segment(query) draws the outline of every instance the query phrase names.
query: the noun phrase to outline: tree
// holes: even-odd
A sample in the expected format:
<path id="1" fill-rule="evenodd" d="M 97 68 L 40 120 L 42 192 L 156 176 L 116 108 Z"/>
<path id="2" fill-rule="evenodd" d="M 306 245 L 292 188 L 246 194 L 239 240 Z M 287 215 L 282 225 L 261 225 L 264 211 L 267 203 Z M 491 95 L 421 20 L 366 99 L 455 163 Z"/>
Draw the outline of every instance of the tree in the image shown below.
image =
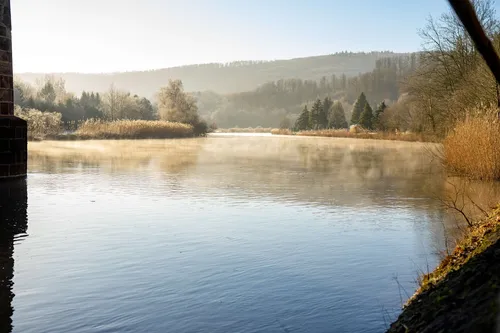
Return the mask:
<path id="1" fill-rule="evenodd" d="M 348 124 L 345 115 L 344 109 L 342 105 L 339 101 L 337 101 L 333 104 L 332 109 L 330 114 L 329 127 L 332 128 L 336 129 L 347 128 Z"/>
<path id="2" fill-rule="evenodd" d="M 136 105 L 137 105 L 138 113 L 140 117 L 140 119 L 147 120 L 152 120 L 156 119 L 156 114 L 155 114 L 153 106 L 150 100 L 144 97 L 142 98 L 137 97 L 139 96 L 134 96 Z"/>
<path id="3" fill-rule="evenodd" d="M 322 118 L 323 108 L 322 103 L 320 99 L 317 99 L 313 105 L 311 109 L 310 116 L 310 125 L 311 129 L 320 129 Z"/>
<path id="4" fill-rule="evenodd" d="M 373 112 L 371 107 L 367 101 L 365 105 L 363 112 L 361 114 L 360 118 L 359 123 L 363 128 L 368 129 L 372 129 L 373 117 Z"/>
<path id="5" fill-rule="evenodd" d="M 295 131 L 301 131 L 308 130 L 310 126 L 309 125 L 310 113 L 308 109 L 307 105 L 305 105 L 303 110 L 296 121 L 294 127 Z"/>
<path id="6" fill-rule="evenodd" d="M 56 93 L 55 88 L 51 81 L 47 81 L 41 88 L 38 93 L 37 97 L 45 102 L 50 105 L 54 105 L 56 98 Z"/>
<path id="7" fill-rule="evenodd" d="M 114 84 L 112 84 L 107 92 L 103 95 L 102 104 L 102 108 L 103 112 L 108 119 L 113 120 L 125 118 L 126 116 L 125 108 L 130 94 L 127 92 L 119 90 L 115 88 Z"/>
<path id="8" fill-rule="evenodd" d="M 322 106 L 321 111 L 319 114 L 318 121 L 319 128 L 322 129 L 328 128 L 328 124 L 329 122 L 328 120 L 329 116 L 333 103 L 333 101 L 328 97 L 326 97 L 323 102 Z"/>
<path id="9" fill-rule="evenodd" d="M 374 115 L 373 122 L 373 128 L 377 130 L 385 130 L 385 128 L 382 119 L 385 109 L 386 111 L 387 106 L 385 103 L 385 101 L 382 101 L 377 107 L 377 108 Z"/>
<path id="10" fill-rule="evenodd" d="M 32 100 L 35 95 L 35 92 L 33 87 L 29 84 L 22 81 L 15 77 L 14 80 L 14 103 L 22 107 L 33 107 L 33 105 L 28 105 L 31 98 Z"/>
<path id="11" fill-rule="evenodd" d="M 93 93 L 95 92 L 89 93 L 83 91 L 80 98 L 80 104 L 84 111 L 84 119 L 103 118 L 104 115 L 101 109 L 102 108 L 101 101 L 99 93 Z"/>
<path id="12" fill-rule="evenodd" d="M 354 124 L 358 124 L 360 121 L 360 117 L 364 109 L 367 102 L 365 94 L 362 91 L 358 98 L 355 102 L 353 106 L 353 109 L 351 119 L 351 125 Z"/>
<path id="13" fill-rule="evenodd" d="M 446 12 L 437 19 L 432 17 L 428 19 L 427 24 L 420 32 L 423 42 L 424 49 L 418 58 L 415 74 L 410 76 L 405 85 L 404 90 L 411 97 L 410 104 L 410 109 L 417 110 L 418 119 L 412 118 L 412 127 L 439 135 L 443 135 L 453 128 L 456 122 L 467 118 L 467 110 L 481 104 L 487 105 L 491 103 L 496 103 L 496 81 L 489 73 L 483 77 L 480 73 L 484 63 L 473 42 L 456 15 L 452 12 Z M 498 48 L 499 42 L 500 25 L 496 13 L 494 4 L 492 0 L 473 0 L 472 4 L 477 15 L 479 21 L 493 44 Z"/>
<path id="14" fill-rule="evenodd" d="M 160 118 L 164 120 L 195 125 L 199 122 L 198 110 L 195 99 L 184 92 L 182 80 L 169 80 L 168 86 L 161 88 L 158 94 L 158 110 Z"/>

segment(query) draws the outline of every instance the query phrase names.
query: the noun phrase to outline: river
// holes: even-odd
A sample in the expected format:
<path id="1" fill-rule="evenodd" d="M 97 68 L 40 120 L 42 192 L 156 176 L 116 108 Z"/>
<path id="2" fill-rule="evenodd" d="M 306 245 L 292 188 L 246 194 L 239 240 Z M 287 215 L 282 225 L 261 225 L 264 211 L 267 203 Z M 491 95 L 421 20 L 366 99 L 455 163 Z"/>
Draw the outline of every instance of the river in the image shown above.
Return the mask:
<path id="1" fill-rule="evenodd" d="M 415 289 L 419 272 L 433 269 L 445 245 L 444 228 L 453 220 L 435 197 L 447 191 L 446 177 L 425 144 L 383 141 L 233 134 L 196 139 L 136 141 L 30 142 L 28 185 L 3 185 L 3 217 L 8 216 L 17 229 L 8 231 L 15 238 L 3 237 L 2 263 L 6 266 L 1 287 L 2 328 L 13 324 L 12 331 L 21 333 L 98 332 L 383 332 L 397 316 L 402 304 Z M 7 192 L 17 194 L 15 207 L 5 201 Z"/>

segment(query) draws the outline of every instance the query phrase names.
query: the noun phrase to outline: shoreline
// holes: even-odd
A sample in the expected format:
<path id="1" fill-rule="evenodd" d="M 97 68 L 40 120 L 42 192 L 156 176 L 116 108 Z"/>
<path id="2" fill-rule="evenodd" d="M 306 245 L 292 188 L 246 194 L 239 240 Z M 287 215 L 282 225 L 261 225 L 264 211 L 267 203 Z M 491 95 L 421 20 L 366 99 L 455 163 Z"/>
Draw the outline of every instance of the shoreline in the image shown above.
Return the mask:
<path id="1" fill-rule="evenodd" d="M 397 320 L 391 324 L 388 333 L 418 332 L 494 332 L 499 329 L 500 301 L 500 205 L 485 218 L 468 227 L 463 238 L 459 240 L 452 253 L 446 256 L 432 272 L 420 277 L 420 287 L 407 302 Z"/>

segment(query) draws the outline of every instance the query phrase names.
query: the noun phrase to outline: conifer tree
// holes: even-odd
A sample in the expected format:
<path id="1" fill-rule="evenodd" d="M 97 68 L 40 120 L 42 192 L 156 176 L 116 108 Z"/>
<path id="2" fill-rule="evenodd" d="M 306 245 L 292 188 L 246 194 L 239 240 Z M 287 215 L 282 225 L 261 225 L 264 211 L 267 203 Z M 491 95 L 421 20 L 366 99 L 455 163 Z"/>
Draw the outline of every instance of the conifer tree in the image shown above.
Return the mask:
<path id="1" fill-rule="evenodd" d="M 310 113 L 308 109 L 307 105 L 305 105 L 303 110 L 299 116 L 295 123 L 294 130 L 297 131 L 301 131 L 309 129 L 309 125 Z"/>
<path id="2" fill-rule="evenodd" d="M 316 129 L 320 128 L 321 114 L 323 110 L 322 103 L 320 99 L 317 99 L 313 105 L 311 109 L 310 115 L 310 119 L 309 123 L 311 129 Z"/>
<path id="3" fill-rule="evenodd" d="M 351 125 L 360 123 L 360 117 L 363 111 L 364 111 L 365 105 L 367 102 L 365 94 L 362 92 L 358 98 L 355 102 L 353 106 L 353 110 L 351 118 Z"/>
<path id="4" fill-rule="evenodd" d="M 373 125 L 374 129 L 379 130 L 383 130 L 385 129 L 382 123 L 382 116 L 387 106 L 385 103 L 385 101 L 382 101 L 378 106 L 375 112 L 374 117 Z"/>
<path id="5" fill-rule="evenodd" d="M 372 129 L 373 116 L 373 112 L 371 107 L 368 102 L 365 105 L 363 112 L 361 114 L 360 118 L 359 123 L 363 128 L 368 129 Z"/>
<path id="6" fill-rule="evenodd" d="M 332 128 L 336 129 L 347 128 L 348 124 L 346 119 L 344 110 L 342 104 L 338 101 L 337 101 L 333 104 L 332 109 L 330 115 L 329 127 Z"/>
<path id="7" fill-rule="evenodd" d="M 324 129 L 329 127 L 329 122 L 328 118 L 332 108 L 333 102 L 329 97 L 326 97 L 323 102 L 322 105 L 321 111 L 319 115 L 318 124 L 320 129 Z"/>

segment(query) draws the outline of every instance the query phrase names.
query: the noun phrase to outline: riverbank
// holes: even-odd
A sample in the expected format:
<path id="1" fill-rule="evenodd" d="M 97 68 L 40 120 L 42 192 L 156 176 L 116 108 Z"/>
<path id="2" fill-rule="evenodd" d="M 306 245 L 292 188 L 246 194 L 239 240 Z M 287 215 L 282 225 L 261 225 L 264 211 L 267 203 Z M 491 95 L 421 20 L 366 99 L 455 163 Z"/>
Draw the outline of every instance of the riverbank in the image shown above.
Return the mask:
<path id="1" fill-rule="evenodd" d="M 29 141 L 55 140 L 60 141 L 85 140 L 109 140 L 132 139 L 160 139 L 183 138 L 202 136 L 206 134 L 205 130 L 201 131 L 191 125 L 187 124 L 157 120 L 119 120 L 113 121 L 89 120 L 80 124 L 74 132 L 61 133 L 60 131 L 54 131 L 46 132 L 33 130 L 29 136 Z"/>
<path id="2" fill-rule="evenodd" d="M 458 242 L 453 252 L 445 257 L 434 271 L 423 276 L 420 281 L 420 287 L 407 303 L 399 318 L 389 328 L 388 333 L 417 332 L 494 332 L 497 327 L 499 318 L 500 278 L 500 205 L 485 219 L 469 227 L 462 240 Z"/>
<path id="3" fill-rule="evenodd" d="M 327 129 L 323 130 L 313 130 L 296 132 L 295 135 L 304 136 L 330 137 L 347 138 L 365 139 L 386 140 L 396 141 L 419 142 L 435 142 L 433 143 L 441 142 L 441 140 L 435 136 L 418 133 L 411 133 L 401 132 L 397 133 L 393 132 L 356 132 L 350 131 L 343 129 Z"/>
<path id="4" fill-rule="evenodd" d="M 273 128 L 230 128 L 228 129 L 219 129 L 214 132 L 217 133 L 270 133 L 274 135 L 291 135 L 304 136 L 329 137 L 363 139 L 388 140 L 395 141 L 418 142 L 428 142 L 439 143 L 443 140 L 433 135 L 419 133 L 397 132 L 399 133 L 391 132 L 372 132 L 358 131 L 356 132 L 345 129 L 332 129 L 316 130 L 300 131 L 296 132 L 289 129 Z"/>

